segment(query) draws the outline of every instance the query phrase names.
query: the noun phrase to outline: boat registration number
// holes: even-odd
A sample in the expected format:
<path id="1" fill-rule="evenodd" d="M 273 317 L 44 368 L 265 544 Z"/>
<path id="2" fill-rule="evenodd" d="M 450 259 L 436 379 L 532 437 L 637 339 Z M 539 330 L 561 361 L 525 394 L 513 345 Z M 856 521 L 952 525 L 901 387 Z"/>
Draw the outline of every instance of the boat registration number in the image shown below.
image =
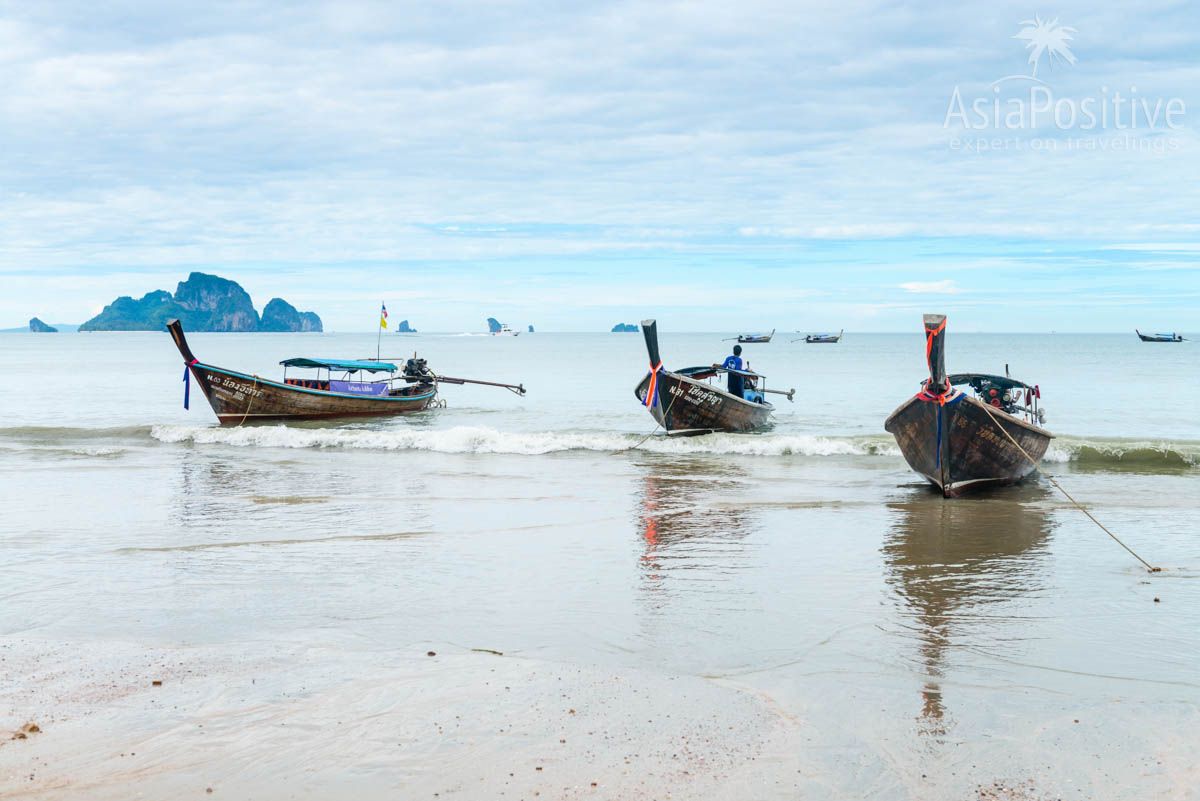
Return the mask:
<path id="1" fill-rule="evenodd" d="M 256 388 L 249 384 L 209 373 L 207 377 L 211 385 L 219 392 L 231 395 L 238 400 L 242 400 L 247 396 L 259 398 L 264 395 L 263 391 Z"/>
<path id="2" fill-rule="evenodd" d="M 678 386 L 672 386 L 669 392 L 673 395 L 682 397 L 687 401 L 696 405 L 702 405 L 706 403 L 711 406 L 715 406 L 720 404 L 720 398 L 716 393 L 698 386 L 690 386 L 686 391 Z"/>

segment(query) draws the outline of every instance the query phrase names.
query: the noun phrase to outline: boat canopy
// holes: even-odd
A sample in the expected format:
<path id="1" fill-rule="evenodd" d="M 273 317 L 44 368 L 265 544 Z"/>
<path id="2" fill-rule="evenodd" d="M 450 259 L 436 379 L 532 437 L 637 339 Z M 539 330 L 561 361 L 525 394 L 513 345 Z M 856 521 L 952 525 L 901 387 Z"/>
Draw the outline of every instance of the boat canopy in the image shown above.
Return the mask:
<path id="1" fill-rule="evenodd" d="M 364 371 L 373 373 L 380 372 L 395 372 L 399 369 L 395 364 L 375 361 L 324 359 L 318 359 L 303 357 L 298 357 L 281 361 L 280 364 L 286 367 L 315 368 L 323 368 L 331 370 L 351 372 Z"/>
<path id="2" fill-rule="evenodd" d="M 1006 390 L 1018 388 L 1023 389 L 1034 389 L 1029 385 L 1011 378 L 987 374 L 953 374 L 947 377 L 952 385 L 969 385 L 978 392 L 988 388 L 994 388 L 1002 390 Z"/>

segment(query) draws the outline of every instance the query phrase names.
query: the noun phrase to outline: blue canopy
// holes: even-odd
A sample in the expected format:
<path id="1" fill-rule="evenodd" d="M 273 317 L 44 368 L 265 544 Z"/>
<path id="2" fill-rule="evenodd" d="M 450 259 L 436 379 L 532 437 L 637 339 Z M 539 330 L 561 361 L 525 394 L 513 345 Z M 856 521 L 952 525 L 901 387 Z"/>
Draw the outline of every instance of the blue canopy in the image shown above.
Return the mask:
<path id="1" fill-rule="evenodd" d="M 318 359 L 302 357 L 298 357 L 281 361 L 280 364 L 286 367 L 319 368 L 351 372 L 362 371 L 373 372 L 395 372 L 399 369 L 395 364 L 375 361 L 323 359 Z"/>

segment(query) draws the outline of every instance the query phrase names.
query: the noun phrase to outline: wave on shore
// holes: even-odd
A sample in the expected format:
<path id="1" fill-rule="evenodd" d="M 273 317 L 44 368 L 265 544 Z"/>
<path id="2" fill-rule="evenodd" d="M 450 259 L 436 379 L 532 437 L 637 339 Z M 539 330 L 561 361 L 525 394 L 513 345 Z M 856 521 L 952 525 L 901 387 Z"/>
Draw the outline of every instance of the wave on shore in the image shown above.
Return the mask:
<path id="1" fill-rule="evenodd" d="M 647 438 L 643 434 L 608 431 L 559 431 L 509 432 L 481 426 L 458 426 L 442 429 L 418 428 L 397 430 L 269 425 L 223 428 L 215 426 L 154 425 L 106 428 L 66 427 L 0 427 L 0 446 L 43 449 L 69 448 L 83 455 L 106 455 L 115 443 L 130 445 L 161 443 L 293 449 L 346 449 L 392 451 L 423 451 L 453 454 L 493 454 L 538 455 L 571 452 L 619 453 L 635 447 L 642 452 L 681 455 L 727 455 L 751 457 L 862 457 L 901 458 L 894 440 L 888 435 L 836 436 L 775 432 L 753 435 L 716 434 L 689 438 L 669 438 L 659 433 Z M 1059 463 L 1086 470 L 1173 471 L 1200 468 L 1200 441 L 1159 441 L 1095 438 L 1063 437 L 1055 439 L 1043 460 L 1049 464 Z"/>
<path id="2" fill-rule="evenodd" d="M 152 436 L 159 441 L 173 443 L 219 444 L 247 447 L 309 448 L 342 448 L 376 450 L 411 450 L 449 453 L 538 455 L 571 451 L 618 452 L 637 446 L 642 451 L 673 454 L 705 454 L 765 456 L 899 455 L 893 441 L 879 437 L 825 437 L 801 434 L 779 435 L 739 435 L 717 434 L 699 437 L 673 438 L 658 435 L 645 439 L 644 435 L 612 432 L 504 432 L 489 428 L 462 426 L 437 430 L 382 431 L 361 429 L 317 429 L 280 426 L 259 426 L 239 428 L 164 426 L 152 427 Z"/>

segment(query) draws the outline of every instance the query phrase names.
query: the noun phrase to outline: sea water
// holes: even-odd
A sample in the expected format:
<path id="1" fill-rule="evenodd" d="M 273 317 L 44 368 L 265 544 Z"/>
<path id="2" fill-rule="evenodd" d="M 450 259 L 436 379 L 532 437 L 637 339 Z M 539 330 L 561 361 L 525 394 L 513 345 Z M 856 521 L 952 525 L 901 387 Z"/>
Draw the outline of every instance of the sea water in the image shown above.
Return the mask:
<path id="1" fill-rule="evenodd" d="M 772 389 L 796 389 L 794 403 L 776 395 L 773 427 L 759 434 L 665 439 L 632 394 L 648 365 L 640 334 L 385 335 L 380 356 L 400 361 L 417 352 L 439 374 L 524 384 L 525 397 L 489 387 L 443 385 L 444 407 L 397 419 L 220 427 L 196 385 L 184 411 L 181 359 L 165 333 L 0 336 L 0 480 L 6 505 L 0 529 L 0 629 L 4 658 L 2 730 L 37 720 L 42 731 L 0 749 L 0 791 L 40 797 L 129 797 L 132 787 L 171 795 L 215 786 L 235 797 L 324 797 L 352 790 L 358 797 L 582 797 L 767 798 L 1194 798 L 1200 675 L 1200 352 L 1193 343 L 1145 344 L 1130 335 L 949 334 L 949 371 L 1005 374 L 1040 387 L 1053 442 L 1042 473 L 1020 486 L 947 502 L 910 472 L 881 423 L 925 377 L 923 337 L 915 334 L 847 334 L 839 345 L 806 345 L 783 334 L 742 354 Z M 277 379 L 285 357 L 374 357 L 374 334 L 190 334 L 201 361 Z M 729 333 L 661 334 L 667 367 L 719 363 L 730 350 Z M 1053 479 L 1161 573 L 1152 574 L 1058 492 Z"/>

